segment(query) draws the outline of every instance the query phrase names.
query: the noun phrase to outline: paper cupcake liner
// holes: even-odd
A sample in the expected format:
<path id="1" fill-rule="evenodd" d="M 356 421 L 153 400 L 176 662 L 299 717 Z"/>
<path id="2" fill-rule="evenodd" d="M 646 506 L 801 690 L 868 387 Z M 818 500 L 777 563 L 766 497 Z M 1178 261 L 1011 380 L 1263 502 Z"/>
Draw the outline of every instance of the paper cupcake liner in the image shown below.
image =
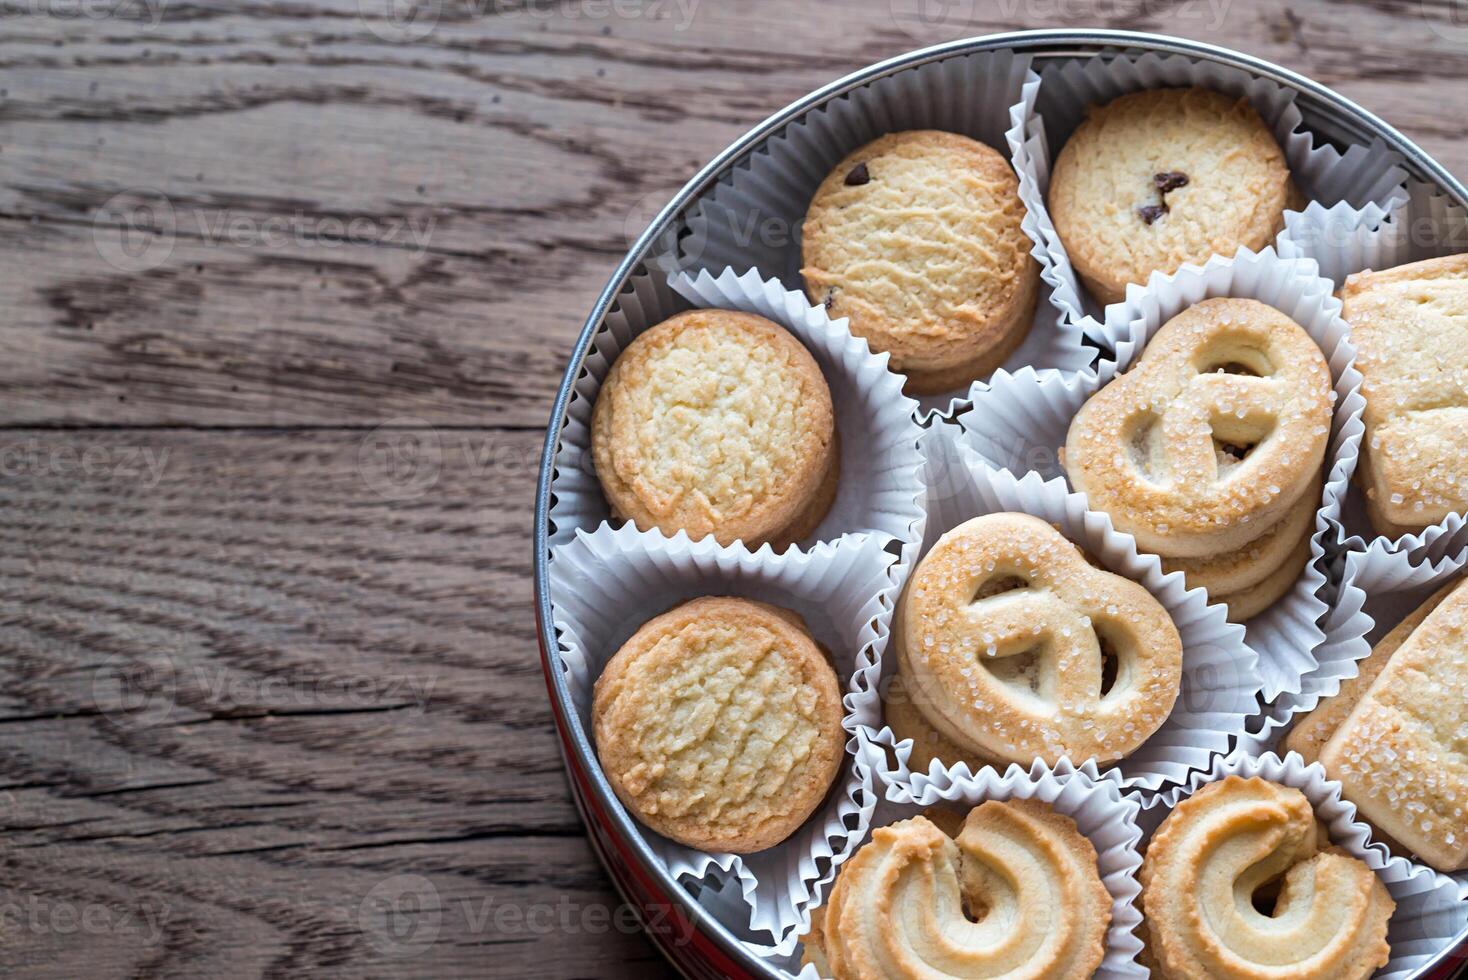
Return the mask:
<path id="1" fill-rule="evenodd" d="M 1320 347 L 1329 362 L 1334 380 L 1335 403 L 1327 473 L 1311 545 L 1311 560 L 1290 593 L 1245 624 L 1248 645 L 1259 654 L 1265 699 L 1301 690 L 1301 678 L 1317 666 L 1312 652 L 1325 636 L 1317 622 L 1327 610 L 1321 594 L 1327 580 L 1320 566 L 1327 541 L 1334 541 L 1340 525 L 1341 505 L 1355 466 L 1363 426 L 1360 418 L 1364 403 L 1346 327 L 1328 281 L 1318 277 L 1311 259 L 1280 259 L 1271 248 L 1259 253 L 1241 249 L 1233 258 L 1213 257 L 1203 267 L 1187 266 L 1172 275 L 1153 274 L 1145 288 L 1129 289 L 1127 301 L 1110 307 L 1105 323 L 1098 325 L 1105 344 L 1116 352 L 1116 361 L 1103 360 L 1095 371 L 1072 375 L 1029 371 L 997 374 L 958 420 L 965 431 L 964 441 L 989 463 L 1019 472 L 1035 471 L 1048 478 L 1062 475 L 1059 457 L 1072 418 L 1093 394 L 1136 361 L 1150 336 L 1166 321 L 1202 299 L 1219 296 L 1250 297 L 1275 307 L 1299 323 Z"/>
<path id="2" fill-rule="evenodd" d="M 1223 608 L 1208 605 L 1201 590 L 1186 591 L 1180 573 L 1164 574 L 1156 556 L 1137 553 L 1134 538 L 1114 529 L 1108 516 L 1087 510 L 1084 496 L 1069 491 L 1062 480 L 1044 480 L 1033 472 L 1020 479 L 1005 470 L 992 468 L 956 439 L 951 425 L 926 430 L 922 439 L 928 520 L 919 554 L 925 554 L 942 534 L 968 519 L 988 513 L 1025 512 L 1057 525 L 1070 540 L 1084 548 L 1108 570 L 1139 582 L 1167 609 L 1184 643 L 1181 690 L 1171 715 L 1151 737 L 1127 757 L 1100 770 L 1093 761 L 1085 760 L 1081 768 L 1096 779 L 1113 781 L 1125 789 L 1152 793 L 1168 783 L 1179 783 L 1193 770 L 1206 767 L 1213 755 L 1229 751 L 1231 737 L 1242 733 L 1246 719 L 1256 711 L 1260 687 L 1257 657 L 1243 642 L 1243 627 L 1227 622 Z M 873 725 L 864 735 L 884 752 L 874 756 L 874 768 L 882 784 L 917 797 L 974 775 L 966 763 L 934 760 L 927 772 L 911 772 L 908 763 L 913 750 L 910 740 L 898 740 L 889 727 Z M 895 657 L 887 656 L 880 667 L 884 687 L 896 673 Z"/>
<path id="3" fill-rule="evenodd" d="M 877 679 L 888 632 L 892 599 L 902 584 L 895 557 L 878 535 L 852 535 L 806 552 L 752 553 L 740 545 L 720 548 L 711 538 L 692 543 L 682 532 L 672 538 L 627 527 L 578 533 L 574 540 L 556 548 L 549 579 L 554 621 L 572 702 L 583 728 L 590 734 L 594 686 L 606 663 L 643 623 L 691 598 L 707 595 L 734 595 L 769 602 L 802 615 L 814 638 L 831 654 L 844 692 L 843 727 L 852 734 L 875 723 L 881 712 Z M 875 795 L 867 767 L 856 764 L 853 738 L 836 785 L 816 813 L 789 839 L 762 852 L 745 855 L 701 852 L 644 830 L 643 838 L 671 875 L 676 879 L 734 878 L 748 907 L 748 928 L 768 935 L 771 948 L 794 943 L 790 932 L 807 919 L 807 904 L 818 900 L 840 862 L 853 850 L 869 819 Z"/>
<path id="4" fill-rule="evenodd" d="M 1348 275 L 1367 270 L 1380 270 L 1440 256 L 1468 252 L 1468 211 L 1433 186 L 1415 180 L 1407 183 L 1409 199 L 1399 204 L 1382 227 L 1359 226 L 1342 223 L 1327 226 L 1303 220 L 1281 237 L 1280 254 L 1311 257 L 1321 265 L 1321 273 L 1339 289 Z M 1343 502 L 1342 521 L 1349 544 L 1357 548 L 1377 539 L 1394 542 L 1402 550 L 1415 552 L 1429 547 L 1439 538 L 1455 536 L 1465 525 L 1465 514 L 1456 512 L 1422 531 L 1392 538 L 1377 535 L 1367 515 L 1363 492 L 1353 484 Z"/>
<path id="5" fill-rule="evenodd" d="M 1461 530 L 1443 541 L 1448 553 L 1440 556 L 1417 556 L 1394 548 L 1380 538 L 1365 550 L 1347 552 L 1341 559 L 1343 571 L 1337 597 L 1325 621 L 1326 639 L 1320 649 L 1320 667 L 1305 678 L 1304 689 L 1299 694 L 1283 696 L 1250 724 L 1248 734 L 1239 742 L 1239 750 L 1255 753 L 1277 751 L 1295 718 L 1316 708 L 1320 702 L 1337 694 L 1343 682 L 1359 675 L 1361 662 L 1384 636 L 1441 587 L 1468 567 L 1468 530 Z M 1450 874 L 1468 897 L 1468 871 Z"/>
<path id="6" fill-rule="evenodd" d="M 1287 215 L 1287 230 L 1280 236 L 1279 249 L 1282 255 L 1313 258 L 1319 263 L 1322 276 L 1331 280 L 1338 289 L 1349 275 L 1369 269 L 1381 270 L 1412 262 L 1468 251 L 1468 212 L 1432 184 L 1411 179 L 1404 183 L 1404 196 L 1393 204 L 1386 221 L 1373 221 L 1348 209 L 1334 208 L 1328 212 Z"/>
<path id="7" fill-rule="evenodd" d="M 1407 195 L 1402 185 L 1407 175 L 1400 156 L 1377 139 L 1369 146 L 1352 146 L 1343 153 L 1328 143 L 1315 144 L 1290 89 L 1235 68 L 1178 55 L 1161 56 L 1149 53 L 1136 57 L 1078 59 L 1047 65 L 1042 71 L 1035 113 L 1040 122 L 1027 128 L 1027 139 L 1015 148 L 1014 165 L 1021 174 L 1022 196 L 1029 211 L 1037 217 L 1042 244 L 1042 277 L 1054 288 L 1054 301 L 1095 340 L 1102 341 L 1103 310 L 1080 283 L 1046 207 L 1053 150 L 1056 154 L 1084 119 L 1086 108 L 1138 90 L 1197 86 L 1249 99 L 1282 147 L 1297 186 L 1308 202 L 1300 220 L 1312 226 L 1329 227 L 1340 221 L 1368 226 L 1379 225 Z M 1293 212 L 1286 212 L 1287 226 Z"/>
<path id="8" fill-rule="evenodd" d="M 610 512 L 596 477 L 590 445 L 590 420 L 597 393 L 618 354 L 643 330 L 688 308 L 722 308 L 759 314 L 787 328 L 812 353 L 830 387 L 841 442 L 839 490 L 830 511 L 813 534 L 799 543 L 803 547 L 850 533 L 876 533 L 904 542 L 920 537 L 922 516 L 916 440 L 919 429 L 912 415 L 917 404 L 902 393 L 902 379 L 886 370 L 887 354 L 873 355 L 865 340 L 851 336 L 843 321 L 831 322 L 822 307 L 809 305 L 802 294 L 787 291 L 775 280 L 763 280 L 754 269 L 739 277 L 726 268 L 716 279 L 705 272 L 694 278 L 679 275 L 666 284 L 649 275 L 633 280 L 632 291 L 622 297 L 597 336 L 570 404 L 557 455 L 550 514 L 552 546 L 568 542 L 578 530 L 590 531 L 608 522 Z"/>
<path id="9" fill-rule="evenodd" d="M 1097 782 L 1063 760 L 1053 769 L 1036 760 L 1027 771 L 1013 764 L 1003 774 L 992 768 L 956 780 L 941 788 L 930 786 L 918 797 L 896 789 L 897 795 L 878 803 L 870 826 L 876 828 L 922 814 L 925 809 L 944 802 L 973 807 L 990 800 L 1039 799 L 1075 821 L 1078 829 L 1095 846 L 1101 879 L 1112 899 L 1112 920 L 1107 933 L 1105 956 L 1094 977 L 1110 980 L 1148 977 L 1147 970 L 1135 961 L 1142 945 L 1135 932 L 1142 919 L 1136 901 L 1140 888 L 1136 875 L 1142 860 L 1137 848 L 1141 834 L 1136 822 L 1138 803 L 1121 793 L 1113 782 Z M 801 968 L 799 951 L 774 963 L 800 980 L 821 980 L 813 966 Z M 883 752 L 869 744 L 865 748 L 875 761 Z"/>
<path id="10" fill-rule="evenodd" d="M 1030 69 L 1030 57 L 1011 50 L 956 56 L 905 70 L 861 86 L 804 115 L 740 160 L 725 178 L 690 207 L 680 226 L 663 237 L 651 262 L 664 271 L 694 274 L 701 270 L 758 268 L 780 280 L 788 290 L 802 291 L 800 229 L 818 185 L 835 165 L 852 151 L 884 134 L 915 129 L 936 129 L 965 135 L 1007 153 L 1007 131 L 1027 117 L 1040 81 Z M 1095 353 L 1082 342 L 1082 333 L 1045 299 L 1049 289 L 1043 285 L 1032 331 L 1006 364 L 1013 369 L 1025 364 L 1079 371 L 1091 363 Z M 949 392 L 919 398 L 922 414 L 951 413 L 968 395 L 968 384 Z M 1034 222 L 1026 218 L 1025 230 L 1034 238 Z"/>
<path id="11" fill-rule="evenodd" d="M 1237 752 L 1217 760 L 1208 773 L 1195 773 L 1184 786 L 1145 802 L 1138 821 L 1149 838 L 1179 801 L 1205 785 L 1235 774 L 1244 778 L 1257 777 L 1300 790 L 1314 807 L 1317 817 L 1327 825 L 1332 842 L 1364 862 L 1381 878 L 1397 905 L 1387 928 L 1391 954 L 1388 964 L 1374 975 L 1374 980 L 1395 980 L 1412 975 L 1435 955 L 1453 944 L 1458 934 L 1468 927 L 1468 905 L 1460 896 L 1458 885 L 1451 879 L 1425 867 L 1391 855 L 1383 844 L 1372 842 L 1370 827 L 1357 819 L 1356 807 L 1341 797 L 1340 784 L 1329 779 L 1319 765 L 1306 766 L 1294 752 L 1283 759 L 1272 753 L 1256 757 Z"/>

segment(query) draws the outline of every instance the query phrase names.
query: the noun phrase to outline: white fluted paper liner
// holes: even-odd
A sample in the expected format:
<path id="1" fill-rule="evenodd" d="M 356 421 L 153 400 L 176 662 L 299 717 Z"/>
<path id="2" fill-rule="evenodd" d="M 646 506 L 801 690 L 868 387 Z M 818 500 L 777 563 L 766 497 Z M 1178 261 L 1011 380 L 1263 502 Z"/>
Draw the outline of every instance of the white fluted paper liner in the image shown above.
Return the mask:
<path id="1" fill-rule="evenodd" d="M 881 713 L 876 681 L 889 627 L 891 601 L 902 583 L 892 570 L 896 559 L 879 535 L 852 535 L 803 553 L 792 549 L 776 556 L 767 546 L 752 554 L 741 545 L 721 547 L 711 538 L 691 543 L 683 532 L 669 539 L 660 533 L 605 526 L 557 547 L 550 568 L 550 592 L 561 657 L 578 721 L 589 734 L 594 686 L 606 663 L 643 623 L 691 598 L 708 595 L 734 595 L 768 602 L 800 614 L 815 639 L 830 653 L 844 692 L 843 725 L 850 734 L 876 722 Z M 703 853 L 644 830 L 644 839 L 675 880 L 721 876 L 736 878 L 748 907 L 748 928 L 771 936 L 772 947 L 793 945 L 791 930 L 801 923 L 808 903 L 819 898 L 835 869 L 857 844 L 876 799 L 866 767 L 855 765 L 853 739 L 835 787 L 815 814 L 789 839 L 759 854 Z"/>
<path id="2" fill-rule="evenodd" d="M 1322 274 L 1340 288 L 1348 276 L 1366 270 L 1381 270 L 1440 256 L 1468 252 L 1468 211 L 1435 187 L 1415 180 L 1407 182 L 1409 198 L 1394 209 L 1390 220 L 1380 227 L 1342 225 L 1327 227 L 1305 223 L 1282 236 L 1280 250 L 1283 255 L 1309 256 L 1319 262 Z M 1342 521 L 1348 545 L 1359 548 L 1377 539 L 1394 542 L 1401 550 L 1414 552 L 1431 547 L 1435 540 L 1456 535 L 1465 525 L 1465 514 L 1455 513 L 1421 531 L 1392 538 L 1378 536 L 1368 517 L 1361 489 L 1353 484 L 1343 502 Z"/>
<path id="3" fill-rule="evenodd" d="M 778 278 L 788 289 L 801 291 L 800 227 L 817 187 L 833 167 L 850 152 L 884 134 L 915 129 L 935 129 L 962 134 L 1006 153 L 1007 131 L 1028 116 L 1040 83 L 1027 55 L 1010 50 L 958 55 L 898 72 L 856 88 L 805 114 L 740 160 L 718 184 L 691 205 L 680 230 L 666 236 L 652 263 L 665 270 L 693 274 L 701 270 L 758 268 Z M 1042 286 L 1034 324 L 1026 340 L 1005 363 L 1013 369 L 1025 364 L 1079 371 L 1091 363 L 1095 352 L 1084 344 L 1079 328 L 1065 321 L 1058 309 L 1047 301 L 1049 286 Z M 949 392 L 919 398 L 922 413 L 952 414 L 955 404 L 967 398 L 968 384 Z M 1035 223 L 1026 217 L 1025 230 L 1035 239 Z"/>
<path id="4" fill-rule="evenodd" d="M 1047 477 L 1063 475 L 1059 457 L 1072 418 L 1093 394 L 1136 361 L 1150 336 L 1166 321 L 1202 299 L 1220 296 L 1248 297 L 1269 304 L 1294 319 L 1318 343 L 1333 372 L 1335 405 L 1326 477 L 1311 543 L 1312 557 L 1291 592 L 1245 624 L 1248 645 L 1259 654 L 1265 699 L 1301 689 L 1301 678 L 1316 667 L 1313 651 L 1325 636 L 1318 622 L 1327 609 L 1321 594 L 1327 580 L 1320 566 L 1327 540 L 1334 540 L 1363 430 L 1359 374 L 1353 366 L 1354 352 L 1330 282 L 1319 277 L 1312 259 L 1281 259 L 1271 248 L 1258 253 L 1242 249 L 1234 257 L 1213 257 L 1203 267 L 1187 266 L 1172 275 L 1153 274 L 1145 288 L 1129 289 L 1127 301 L 1110 307 L 1101 329 L 1106 345 L 1116 352 L 1116 361 L 1103 360 L 1095 370 L 1072 375 L 1029 371 L 996 374 L 984 391 L 975 391 L 972 407 L 959 415 L 965 442 L 990 463 L 1020 472 L 1034 470 Z"/>
<path id="5" fill-rule="evenodd" d="M 920 815 L 929 807 L 945 803 L 974 807 L 991 800 L 1038 799 L 1074 820 L 1080 833 L 1089 839 L 1096 849 L 1101 879 L 1112 899 L 1112 919 L 1107 933 L 1105 957 L 1094 976 L 1108 980 L 1148 977 L 1147 969 L 1135 961 L 1143 945 L 1135 932 L 1142 919 L 1136 900 L 1141 888 L 1135 876 L 1142 862 L 1138 849 L 1141 833 L 1136 821 L 1138 802 L 1122 794 L 1112 781 L 1096 781 L 1064 760 L 1052 769 L 1037 759 L 1027 771 L 1013 764 L 1003 774 L 991 768 L 957 779 L 943 787 L 930 786 L 918 797 L 894 786 L 889 799 L 878 803 L 870 826 L 875 828 Z M 799 953 L 776 962 L 790 974 L 800 967 Z M 821 980 L 815 968 L 807 965 L 796 974 L 800 980 Z M 874 758 L 882 751 L 867 745 Z"/>
<path id="6" fill-rule="evenodd" d="M 691 308 L 721 308 L 759 314 L 787 328 L 812 353 L 829 385 L 841 444 L 839 490 L 830 510 L 814 533 L 798 544 L 804 547 L 849 533 L 874 533 L 909 542 L 920 536 L 921 513 L 916 439 L 919 429 L 912 416 L 917 404 L 902 393 L 902 378 L 886 370 L 887 354 L 873 355 L 865 340 L 851 336 L 843 321 L 831 322 L 823 308 L 751 270 L 740 276 L 726 268 L 716 279 L 705 272 L 695 278 L 676 276 L 667 284 L 648 276 L 633 279 L 632 291 L 621 297 L 596 337 L 582 376 L 577 380 L 557 454 L 550 513 L 552 546 L 569 541 L 577 530 L 591 530 L 607 522 L 610 512 L 596 477 L 590 446 L 590 419 L 596 396 L 616 357 L 638 334 L 677 312 Z"/>
<path id="7" fill-rule="evenodd" d="M 951 424 L 927 429 L 922 440 L 928 520 L 919 554 L 925 554 L 943 533 L 974 517 L 999 512 L 1025 512 L 1057 525 L 1065 536 L 1096 558 L 1108 570 L 1139 582 L 1167 609 L 1183 642 L 1181 691 L 1170 717 L 1133 753 L 1099 773 L 1093 760 L 1083 762 L 1089 776 L 1118 783 L 1123 789 L 1153 792 L 1207 765 L 1212 756 L 1229 750 L 1231 737 L 1242 733 L 1247 717 L 1256 711 L 1260 688 L 1257 656 L 1243 643 L 1243 627 L 1227 622 L 1223 608 L 1208 605 L 1201 590 L 1186 591 L 1180 573 L 1164 574 L 1156 556 L 1137 553 L 1134 538 L 1114 529 L 1107 515 L 1087 510 L 1084 496 L 1069 491 L 1063 480 L 1044 480 L 1034 472 L 1019 478 L 1005 470 L 992 468 L 955 437 Z M 873 726 L 865 737 L 884 750 L 874 771 L 885 786 L 900 786 L 915 796 L 974 775 L 963 761 L 948 765 L 935 759 L 927 772 L 910 771 L 911 741 L 897 739 L 889 727 Z M 880 667 L 884 686 L 896 672 L 895 657 L 887 656 Z"/>
<path id="8" fill-rule="evenodd" d="M 1319 220 L 1319 216 L 1287 214 L 1287 230 L 1280 236 L 1279 249 L 1282 255 L 1314 258 L 1320 266 L 1322 276 L 1331 280 L 1338 289 L 1349 275 L 1369 269 L 1381 270 L 1416 261 L 1468 251 L 1468 212 L 1434 185 L 1412 179 L 1405 182 L 1405 196 L 1394 204 L 1386 221 L 1373 222 L 1344 210 L 1332 216 L 1332 220 Z"/>
<path id="9" fill-rule="evenodd" d="M 1374 980 L 1394 980 L 1411 976 L 1435 955 L 1452 945 L 1456 937 L 1468 926 L 1468 905 L 1460 896 L 1458 885 L 1450 878 L 1418 864 L 1391 855 L 1384 845 L 1372 842 L 1370 827 L 1358 819 L 1355 806 L 1342 798 L 1340 784 L 1329 779 L 1319 764 L 1305 765 L 1299 755 L 1292 753 L 1282 758 L 1272 753 L 1257 757 L 1237 751 L 1215 761 L 1210 771 L 1193 774 L 1186 785 L 1144 802 L 1139 818 L 1144 833 L 1150 836 L 1181 799 L 1226 776 L 1257 777 L 1300 790 L 1311 803 L 1318 818 L 1326 824 L 1332 842 L 1367 864 L 1383 881 L 1397 906 L 1387 928 L 1391 951 L 1389 963 L 1374 975 Z"/>
<path id="10" fill-rule="evenodd" d="M 1235 68 L 1186 56 L 1147 54 L 1136 57 L 1090 58 L 1057 62 L 1044 67 L 1034 113 L 1041 122 L 1026 128 L 1026 138 L 1014 146 L 1013 163 L 1022 176 L 1021 191 L 1027 208 L 1036 217 L 1042 244 L 1042 275 L 1054 289 L 1054 301 L 1094 339 L 1102 340 L 1103 311 L 1079 281 L 1046 207 L 1052 159 L 1085 117 L 1086 108 L 1138 90 L 1197 86 L 1249 99 L 1282 148 L 1297 186 L 1308 203 L 1299 220 L 1311 227 L 1378 226 L 1406 196 L 1403 185 L 1406 175 L 1400 156 L 1379 140 L 1341 152 L 1329 143 L 1317 144 L 1305 125 L 1291 89 Z"/>

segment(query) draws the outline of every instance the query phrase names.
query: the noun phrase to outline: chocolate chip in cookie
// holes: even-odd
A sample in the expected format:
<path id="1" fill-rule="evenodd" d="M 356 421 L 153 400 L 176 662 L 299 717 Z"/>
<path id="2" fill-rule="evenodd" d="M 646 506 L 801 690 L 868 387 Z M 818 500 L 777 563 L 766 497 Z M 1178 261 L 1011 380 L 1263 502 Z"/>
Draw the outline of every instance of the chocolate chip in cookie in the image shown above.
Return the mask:
<path id="1" fill-rule="evenodd" d="M 1168 212 L 1168 207 L 1164 204 L 1155 204 L 1144 205 L 1137 208 L 1137 212 L 1143 222 L 1149 226 Z"/>
<path id="2" fill-rule="evenodd" d="M 1157 172 L 1152 180 L 1160 193 L 1164 194 L 1187 185 L 1189 181 L 1188 175 L 1179 171 Z"/>

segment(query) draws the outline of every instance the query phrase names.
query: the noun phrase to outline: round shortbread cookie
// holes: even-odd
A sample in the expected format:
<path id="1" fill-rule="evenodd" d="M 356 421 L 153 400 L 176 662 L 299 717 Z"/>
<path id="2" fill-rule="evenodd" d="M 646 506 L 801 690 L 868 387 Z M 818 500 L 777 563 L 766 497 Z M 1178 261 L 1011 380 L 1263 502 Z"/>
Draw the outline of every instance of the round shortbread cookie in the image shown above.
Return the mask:
<path id="1" fill-rule="evenodd" d="M 797 615 L 773 605 L 732 597 L 707 597 L 689 601 L 647 622 L 612 657 L 595 686 L 592 721 L 598 755 L 613 790 L 634 815 L 655 832 L 701 850 L 748 853 L 768 848 L 792 834 L 820 804 L 838 773 L 844 750 L 841 692 L 834 670 Z"/>
<path id="2" fill-rule="evenodd" d="M 1314 519 L 1320 507 L 1324 476 L 1319 474 L 1308 489 L 1277 524 L 1266 528 L 1263 534 L 1236 550 L 1204 558 L 1161 558 L 1164 572 L 1182 571 L 1188 588 L 1204 588 L 1212 597 L 1241 592 L 1258 585 L 1276 573 L 1297 554 L 1302 540 L 1307 543 L 1314 529 Z"/>
<path id="3" fill-rule="evenodd" d="M 676 315 L 642 333 L 621 353 L 601 388 L 592 415 L 591 446 L 597 474 L 615 517 L 671 535 L 682 529 L 695 541 L 711 534 L 723 545 L 742 540 L 751 550 L 768 541 L 783 544 L 812 532 L 830 507 L 839 480 L 834 417 L 830 391 L 817 363 L 799 342 L 779 325 L 757 315 L 721 310 L 695 310 Z"/>
<path id="4" fill-rule="evenodd" d="M 1145 284 L 1151 272 L 1171 273 L 1184 263 L 1203 263 L 1214 254 L 1233 255 L 1241 245 L 1258 252 L 1282 230 L 1284 212 L 1296 196 L 1283 152 L 1249 101 L 1198 88 L 1151 90 L 1129 94 L 1088 109 L 1087 118 L 1068 139 L 1056 160 L 1048 196 L 1049 211 L 1072 265 L 1094 297 L 1104 305 L 1121 301 L 1128 283 Z"/>
<path id="5" fill-rule="evenodd" d="M 875 352 L 889 352 L 891 370 L 907 375 L 909 392 L 926 395 L 950 390 L 993 372 L 1019 345 L 1029 330 L 1038 293 L 1039 267 L 1030 254 L 1032 243 L 1021 228 L 1024 209 L 1018 195 L 1018 179 L 1004 156 L 984 144 L 957 134 L 925 130 L 888 134 L 856 150 L 839 163 L 817 189 L 802 226 L 802 275 L 811 301 L 824 304 L 832 317 L 849 317 L 851 332 L 867 339 Z"/>

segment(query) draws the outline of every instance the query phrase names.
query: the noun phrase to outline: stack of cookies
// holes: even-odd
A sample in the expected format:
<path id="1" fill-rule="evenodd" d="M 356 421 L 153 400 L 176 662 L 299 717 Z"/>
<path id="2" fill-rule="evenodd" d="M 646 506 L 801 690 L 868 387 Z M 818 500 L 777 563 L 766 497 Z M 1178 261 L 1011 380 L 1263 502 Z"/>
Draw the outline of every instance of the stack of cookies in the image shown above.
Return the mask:
<path id="1" fill-rule="evenodd" d="M 874 351 L 890 354 L 890 369 L 905 376 L 910 394 L 934 394 L 965 387 L 991 373 L 1015 351 L 1030 330 L 1038 295 L 1039 267 L 1030 254 L 1032 244 L 1021 227 L 1024 212 L 1014 171 L 1005 157 L 986 145 L 957 134 L 927 130 L 889 134 L 852 152 L 834 168 L 815 193 L 802 227 L 802 275 L 810 301 L 824 305 L 832 317 L 847 317 L 852 333 L 867 339 Z"/>
<path id="2" fill-rule="evenodd" d="M 1330 369 L 1318 346 L 1296 322 L 1268 305 L 1251 299 L 1219 298 L 1199 302 L 1168 321 L 1152 336 L 1135 365 L 1092 396 L 1070 422 L 1063 464 L 1073 486 L 1087 495 L 1089 507 L 1108 513 L 1118 529 L 1136 536 L 1139 547 L 1163 557 L 1165 570 L 1183 572 L 1189 586 L 1206 588 L 1211 600 L 1227 604 L 1231 619 L 1241 623 L 1267 608 L 1291 589 L 1309 560 L 1334 400 Z"/>
<path id="3" fill-rule="evenodd" d="M 705 851 L 747 853 L 766 849 L 786 839 L 816 810 L 835 780 L 845 750 L 840 685 L 829 659 L 796 613 L 775 606 L 736 597 L 705 597 L 681 605 L 645 623 L 607 664 L 595 685 L 593 728 L 600 761 L 617 796 L 650 829 L 682 844 Z"/>
<path id="4" fill-rule="evenodd" d="M 923 760 L 951 751 L 944 764 L 970 761 L 971 768 L 1065 758 L 1111 762 L 1129 755 L 1163 724 L 1178 697 L 1182 662 L 1182 641 L 1168 612 L 1142 585 L 1091 565 L 1080 550 L 1047 522 L 1023 513 L 995 513 L 969 520 L 941 536 L 913 571 L 893 625 L 897 665 L 895 708 L 899 738 L 913 737 Z"/>
<path id="5" fill-rule="evenodd" d="M 1248 101 L 1197 87 L 1138 91 L 1088 109 L 1086 119 L 1067 140 L 1056 161 L 1046 203 L 1071 265 L 1094 298 L 1104 305 L 1122 301 L 1127 284 L 1145 284 L 1153 272 L 1171 273 L 1185 263 L 1201 264 L 1213 255 L 1233 255 L 1241 246 L 1255 252 L 1270 244 L 1284 227 L 1284 211 L 1300 202 L 1285 156 L 1266 125 Z"/>
<path id="6" fill-rule="evenodd" d="M 672 535 L 682 530 L 695 540 L 711 535 L 724 544 L 742 541 L 753 550 L 768 541 L 782 547 L 814 533 L 836 496 L 840 472 L 838 438 L 829 387 L 812 355 L 786 330 L 761 316 L 724 310 L 694 310 L 674 316 L 641 334 L 621 353 L 602 386 L 592 415 L 591 444 L 597 474 L 614 518 Z"/>
<path id="7" fill-rule="evenodd" d="M 1194 86 L 1156 88 L 1097 101 L 1069 136 L 1050 170 L 1049 189 L 1015 158 L 970 137 L 929 128 L 898 129 L 855 148 L 843 135 L 799 186 L 810 195 L 798 240 L 799 289 L 756 309 L 731 294 L 692 311 L 663 306 L 617 338 L 624 343 L 581 419 L 608 514 L 622 543 L 657 538 L 668 546 L 649 561 L 669 590 L 620 607 L 579 701 L 609 786 L 648 832 L 706 855 L 773 852 L 760 868 L 775 868 L 785 931 L 821 901 L 818 877 L 840 867 L 824 907 L 816 908 L 803 957 L 824 978 L 1092 976 L 1119 907 L 1093 828 L 1038 798 L 987 799 L 979 793 L 1005 770 L 1078 777 L 1097 794 L 1097 772 L 1118 798 L 1170 809 L 1122 879 L 1140 883 L 1142 961 L 1155 977 L 1363 977 L 1388 962 L 1397 884 L 1363 848 L 1336 846 L 1305 781 L 1213 774 L 1190 791 L 1257 704 L 1262 660 L 1242 624 L 1293 590 L 1346 482 L 1325 485 L 1336 393 L 1329 358 L 1347 348 L 1321 319 L 1329 289 L 1310 293 L 1314 317 L 1263 289 L 1168 289 L 1215 256 L 1290 265 L 1289 277 L 1316 277 L 1266 250 L 1304 200 L 1274 131 L 1248 100 Z M 716 555 L 719 573 L 774 552 L 816 565 L 872 528 L 851 522 L 853 497 L 879 454 L 844 409 L 890 411 L 818 348 L 834 335 L 885 381 L 887 400 L 999 389 L 974 383 L 1025 360 L 1050 272 L 1070 267 L 1098 304 L 1127 303 L 1080 327 L 1126 356 L 1119 338 L 1139 341 L 1135 360 L 1103 386 L 1110 364 L 1077 377 L 1041 448 L 1054 450 L 1065 428 L 1061 480 L 1033 483 L 995 504 L 944 497 L 932 473 L 900 490 L 915 511 L 927 501 L 926 541 L 917 518 L 864 539 L 893 563 L 885 591 L 830 597 L 857 610 L 869 658 L 833 642 L 817 604 L 834 590 L 787 601 L 776 588 L 702 588 L 719 577 L 700 567 L 697 591 L 679 581 L 680 557 Z M 1380 839 L 1441 871 L 1468 870 L 1468 585 L 1444 587 L 1381 641 L 1359 677 L 1300 719 L 1283 746 L 1324 768 Z M 1342 316 L 1357 350 L 1366 422 L 1358 475 L 1373 526 L 1385 536 L 1419 531 L 1468 509 L 1468 255 L 1435 259 L 1349 277 Z M 851 819 L 823 822 L 843 788 L 876 773 L 887 801 L 916 808 L 860 842 Z M 1202 660 L 1249 675 L 1249 684 L 1201 688 L 1209 703 L 1188 704 Z M 971 790 L 960 813 L 931 806 L 934 786 Z M 1069 538 L 1083 509 L 1089 542 L 1113 572 Z M 950 419 L 932 421 L 936 438 L 962 440 Z M 1014 431 L 1041 423 L 1011 404 Z"/>

